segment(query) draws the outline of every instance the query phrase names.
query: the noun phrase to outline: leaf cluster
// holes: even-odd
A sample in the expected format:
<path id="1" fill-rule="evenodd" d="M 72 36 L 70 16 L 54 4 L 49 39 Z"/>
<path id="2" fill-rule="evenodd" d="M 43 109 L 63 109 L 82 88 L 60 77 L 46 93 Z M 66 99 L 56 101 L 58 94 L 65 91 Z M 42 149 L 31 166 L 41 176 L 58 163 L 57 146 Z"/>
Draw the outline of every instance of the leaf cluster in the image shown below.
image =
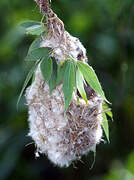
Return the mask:
<path id="1" fill-rule="evenodd" d="M 95 72 L 92 67 L 87 64 L 75 59 L 72 57 L 68 58 L 70 59 L 63 60 L 63 64 L 57 64 L 56 60 L 52 57 L 51 58 L 51 53 L 49 49 L 40 47 L 40 45 L 42 41 L 42 33 L 46 32 L 45 25 L 39 22 L 29 21 L 31 22 L 25 22 L 20 25 L 24 28 L 25 28 L 26 34 L 36 35 L 38 36 L 33 42 L 29 48 L 28 53 L 25 59 L 25 60 L 30 61 L 35 61 L 35 64 L 28 74 L 19 97 L 18 102 L 19 103 L 21 97 L 28 83 L 34 74 L 35 70 L 40 62 L 40 69 L 45 81 L 49 86 L 50 92 L 51 94 L 54 88 L 62 82 L 62 86 L 64 95 L 64 104 L 65 102 L 64 112 L 65 116 L 71 102 L 73 93 L 75 93 L 78 100 L 78 105 L 79 103 L 79 97 L 77 93 L 78 91 L 80 95 L 84 100 L 87 105 L 88 103 L 88 99 L 85 90 L 84 86 L 87 85 L 91 87 L 96 93 L 100 95 L 105 102 L 103 105 L 103 113 L 102 111 L 103 121 L 102 126 L 106 135 L 108 142 L 109 140 L 109 133 L 107 115 L 112 118 L 112 113 L 107 104 L 109 102 L 106 98 L 104 92 L 102 88 Z"/>

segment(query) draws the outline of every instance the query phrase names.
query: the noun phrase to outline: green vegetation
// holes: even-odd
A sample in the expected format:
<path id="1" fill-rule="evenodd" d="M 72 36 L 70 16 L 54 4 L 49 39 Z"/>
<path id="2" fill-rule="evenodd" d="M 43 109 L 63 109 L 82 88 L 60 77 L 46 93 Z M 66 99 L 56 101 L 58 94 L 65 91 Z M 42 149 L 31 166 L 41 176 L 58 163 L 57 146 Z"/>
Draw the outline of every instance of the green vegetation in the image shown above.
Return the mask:
<path id="1" fill-rule="evenodd" d="M 92 164 L 92 154 L 82 158 L 85 164 L 79 162 L 75 165 L 77 169 L 72 166 L 67 169 L 61 169 L 54 167 L 44 156 L 37 159 L 34 158 L 34 153 L 35 147 L 30 138 L 26 136 L 28 132 L 27 113 L 27 108 L 25 104 L 25 99 L 22 95 L 26 86 L 32 81 L 32 75 L 38 63 L 42 58 L 42 51 L 48 51 L 43 48 L 39 48 L 40 39 L 39 35 L 44 31 L 44 27 L 41 22 L 42 16 L 33 0 L 29 1 L 23 0 L 23 4 L 18 0 L 11 1 L 7 0 L 0 0 L 1 41 L 0 62 L 0 109 L 1 113 L 0 126 L 0 179 L 14 180 L 21 179 L 25 180 L 30 179 L 67 179 L 74 180 L 72 179 L 111 180 L 129 180 L 134 179 L 134 145 L 133 141 L 134 133 L 134 104 L 134 85 L 133 81 L 134 73 L 134 30 L 133 14 L 134 0 L 108 0 L 84 0 L 86 1 L 64 0 L 52 1 L 52 5 L 53 9 L 57 14 L 65 23 L 65 28 L 72 34 L 80 38 L 87 50 L 89 65 L 85 67 L 93 73 L 93 68 L 99 79 L 95 75 L 96 82 L 102 82 L 98 86 L 97 92 L 104 97 L 101 85 L 105 92 L 107 98 L 112 104 L 114 120 L 113 122 L 108 118 L 113 118 L 109 108 L 104 103 L 104 120 L 103 125 L 107 138 L 110 139 L 110 144 L 101 143 L 97 148 L 96 161 L 92 170 L 89 170 Z M 61 79 L 59 73 L 63 74 L 69 71 L 74 75 L 74 65 L 72 62 L 66 63 L 57 68 L 51 61 L 41 63 L 48 63 L 52 70 L 44 74 L 44 78 L 49 77 L 48 82 L 54 82 L 49 84 L 51 92 L 55 85 L 64 80 L 64 86 L 68 87 L 66 82 L 71 82 L 67 79 Z M 80 79 L 85 78 L 91 86 L 90 79 L 86 79 L 86 71 L 83 71 L 83 67 L 82 63 L 78 62 L 78 69 L 76 73 L 76 84 L 82 97 L 86 101 L 85 91 L 83 89 L 83 85 L 79 83 Z M 67 110 L 69 101 L 68 91 L 64 90 L 65 97 L 67 97 L 66 106 Z M 22 98 L 18 105 L 18 111 L 16 105 L 19 94 Z M 108 134 L 108 127 L 107 118 L 109 119 L 110 138 Z M 52 73 L 56 73 L 57 79 L 52 79 Z M 71 81 L 74 85 L 74 78 L 67 76 Z M 29 22 L 31 27 L 25 22 L 29 20 L 34 20 Z M 24 88 L 20 91 L 25 78 Z M 22 22 L 22 27 L 18 26 Z M 106 118 L 105 112 L 108 115 Z"/>

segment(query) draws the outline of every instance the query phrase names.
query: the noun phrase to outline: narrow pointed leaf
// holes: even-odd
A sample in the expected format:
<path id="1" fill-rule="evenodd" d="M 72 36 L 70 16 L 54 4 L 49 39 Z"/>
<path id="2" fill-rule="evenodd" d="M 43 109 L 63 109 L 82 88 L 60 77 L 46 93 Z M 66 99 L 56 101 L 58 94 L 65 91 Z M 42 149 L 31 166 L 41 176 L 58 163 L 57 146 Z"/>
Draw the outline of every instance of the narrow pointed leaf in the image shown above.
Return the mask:
<path id="1" fill-rule="evenodd" d="M 51 95 L 52 92 L 54 88 L 55 90 L 56 85 L 57 73 L 57 64 L 55 59 L 53 58 L 52 57 L 53 66 L 52 70 L 53 68 L 52 73 L 50 79 L 48 83 L 49 85 L 49 89 Z"/>
<path id="2" fill-rule="evenodd" d="M 80 61 L 77 61 L 77 66 L 78 64 L 79 69 L 82 73 L 84 77 L 88 83 L 95 91 L 97 93 L 107 102 L 109 103 L 105 96 L 101 86 L 98 79 L 96 74 L 92 67 L 87 64 L 84 63 Z"/>
<path id="3" fill-rule="evenodd" d="M 19 24 L 19 25 L 24 28 L 26 28 L 36 25 L 40 25 L 42 24 L 38 21 L 25 21 Z"/>
<path id="4" fill-rule="evenodd" d="M 39 35 L 43 33 L 45 30 L 46 32 L 46 27 L 44 26 L 45 25 L 37 21 L 25 21 L 27 22 L 23 22 L 19 25 L 24 28 L 26 33 L 28 34 L 35 35 Z"/>
<path id="5" fill-rule="evenodd" d="M 88 100 L 87 99 L 86 93 L 84 87 L 84 79 L 82 73 L 78 70 L 80 69 L 77 69 L 76 74 L 76 85 L 79 92 L 81 96 L 85 101 L 87 103 Z"/>
<path id="6" fill-rule="evenodd" d="M 35 49 L 28 54 L 25 59 L 27 61 L 35 61 L 43 58 L 47 56 L 48 58 L 49 52 L 47 48 L 37 48 L 39 49 Z"/>
<path id="7" fill-rule="evenodd" d="M 41 61 L 40 67 L 42 74 L 46 82 L 47 82 L 47 84 L 50 79 L 52 73 L 53 67 L 52 59 L 50 58 L 43 58 L 42 63 Z"/>
<path id="8" fill-rule="evenodd" d="M 109 139 L 109 129 L 107 117 L 105 113 L 102 113 L 103 121 L 102 122 L 102 126 L 105 133 L 106 137 L 108 141 L 109 142 L 110 142 Z"/>
<path id="9" fill-rule="evenodd" d="M 57 74 L 57 78 L 56 83 L 58 84 L 62 82 L 64 77 L 65 70 L 66 66 L 66 62 L 62 65 L 58 65 Z"/>
<path id="10" fill-rule="evenodd" d="M 104 102 L 103 105 L 103 112 L 106 111 L 105 113 L 113 120 L 113 114 L 107 103 Z"/>
<path id="11" fill-rule="evenodd" d="M 65 105 L 64 112 L 65 114 L 70 104 L 72 97 L 74 87 L 75 81 L 75 68 L 73 63 L 69 61 L 67 64 L 64 75 L 63 86 L 64 97 Z"/>
<path id="12" fill-rule="evenodd" d="M 35 71 L 37 67 L 39 62 L 36 62 L 34 66 L 32 67 L 27 76 L 24 82 L 22 89 L 18 98 L 17 105 L 18 108 L 18 105 L 22 96 L 25 89 L 29 82 L 32 77 L 32 76 Z"/>
<path id="13" fill-rule="evenodd" d="M 41 34 L 45 31 L 46 31 L 46 27 L 42 25 L 33 25 L 35 26 L 31 26 L 27 28 L 26 29 L 26 34 L 36 35 L 40 35 Z"/>
<path id="14" fill-rule="evenodd" d="M 40 36 L 36 38 L 32 43 L 29 48 L 28 53 L 29 54 L 34 50 L 40 48 L 41 48 L 42 37 Z"/>

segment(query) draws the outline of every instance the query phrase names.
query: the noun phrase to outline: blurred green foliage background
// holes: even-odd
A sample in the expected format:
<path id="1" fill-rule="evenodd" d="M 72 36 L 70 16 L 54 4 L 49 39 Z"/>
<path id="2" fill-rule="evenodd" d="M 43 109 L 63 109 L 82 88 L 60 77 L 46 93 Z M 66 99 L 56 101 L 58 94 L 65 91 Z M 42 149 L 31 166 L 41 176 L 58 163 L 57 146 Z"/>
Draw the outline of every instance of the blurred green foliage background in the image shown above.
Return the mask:
<path id="1" fill-rule="evenodd" d="M 80 38 L 87 50 L 90 65 L 95 69 L 101 83 L 108 99 L 112 102 L 114 121 L 109 120 L 110 132 L 110 144 L 102 143 L 97 148 L 97 152 L 96 161 L 92 169 L 90 169 L 93 161 L 93 156 L 90 152 L 88 156 L 81 158 L 84 163 L 78 162 L 75 169 L 73 165 L 66 169 L 61 169 L 53 166 L 46 157 L 42 157 L 35 159 L 34 154 L 35 148 L 31 140 L 27 135 L 28 131 L 27 112 L 27 108 L 25 104 L 25 98 L 23 97 L 17 111 L 16 103 L 25 77 L 31 65 L 24 61 L 28 48 L 34 37 L 25 35 L 17 25 L 22 21 L 27 20 L 40 20 L 42 16 L 40 15 L 39 10 L 33 0 L 0 0 L 0 110 L 1 114 L 0 119 L 0 180 L 16 180 L 20 179 L 27 180 L 48 180 L 52 179 L 59 180 L 75 180 L 134 180 L 134 0 L 52 0 L 52 8 L 65 23 L 65 27 L 71 34 Z"/>

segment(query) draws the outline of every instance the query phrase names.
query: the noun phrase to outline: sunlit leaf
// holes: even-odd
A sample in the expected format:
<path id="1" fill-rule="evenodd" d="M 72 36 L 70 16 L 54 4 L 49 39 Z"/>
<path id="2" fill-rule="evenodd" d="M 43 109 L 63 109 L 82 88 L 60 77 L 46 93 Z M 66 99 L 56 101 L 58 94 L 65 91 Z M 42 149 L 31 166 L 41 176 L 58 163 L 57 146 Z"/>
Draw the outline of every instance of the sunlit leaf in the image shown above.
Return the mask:
<path id="1" fill-rule="evenodd" d="M 106 137 L 109 143 L 109 129 L 107 117 L 105 113 L 103 111 L 102 115 L 103 119 L 102 124 L 102 126 L 104 130 Z"/>
<path id="2" fill-rule="evenodd" d="M 64 112 L 66 113 L 67 110 L 70 104 L 72 97 L 74 87 L 75 81 L 75 69 L 74 65 L 70 60 L 68 63 L 67 61 L 67 66 L 66 66 L 64 75 L 63 86 L 64 97 L 65 105 Z"/>
<path id="3" fill-rule="evenodd" d="M 77 66 L 78 64 L 79 69 L 82 73 L 84 77 L 88 83 L 96 92 L 97 93 L 107 102 L 109 103 L 105 96 L 101 86 L 98 79 L 96 74 L 92 67 L 87 64 L 80 61 L 77 61 Z"/>
<path id="4" fill-rule="evenodd" d="M 49 81 L 52 73 L 53 68 L 53 64 L 52 59 L 47 57 L 48 58 L 43 58 L 41 63 L 40 66 L 41 71 L 43 76 L 47 83 Z"/>
<path id="5" fill-rule="evenodd" d="M 33 21 L 29 20 L 31 21 L 25 21 L 19 24 L 21 27 L 26 28 L 36 25 L 41 25 L 41 23 L 37 21 Z"/>
<path id="6" fill-rule="evenodd" d="M 113 114 L 107 103 L 104 102 L 103 105 L 103 113 L 105 110 L 105 112 L 113 121 Z"/>
<path id="7" fill-rule="evenodd" d="M 87 103 L 88 100 L 87 99 L 86 93 L 84 87 L 84 79 L 82 73 L 78 70 L 80 69 L 77 69 L 76 74 L 76 85 L 79 92 L 81 96 L 85 101 Z"/>
<path id="8" fill-rule="evenodd" d="M 42 25 L 36 25 L 26 28 L 26 34 L 36 35 L 40 35 L 41 34 L 45 31 L 46 31 L 46 27 Z"/>
<path id="9" fill-rule="evenodd" d="M 46 31 L 46 29 L 45 25 L 37 21 L 25 21 L 27 22 L 23 22 L 19 25 L 25 29 L 26 34 L 36 35 L 40 35 L 41 34 L 45 31 Z"/>
<path id="10" fill-rule="evenodd" d="M 18 105 L 23 94 L 23 93 L 29 82 L 32 77 L 32 76 L 35 71 L 37 67 L 39 62 L 36 62 L 29 72 L 24 82 L 22 89 L 18 98 L 17 105 L 18 108 Z"/>

